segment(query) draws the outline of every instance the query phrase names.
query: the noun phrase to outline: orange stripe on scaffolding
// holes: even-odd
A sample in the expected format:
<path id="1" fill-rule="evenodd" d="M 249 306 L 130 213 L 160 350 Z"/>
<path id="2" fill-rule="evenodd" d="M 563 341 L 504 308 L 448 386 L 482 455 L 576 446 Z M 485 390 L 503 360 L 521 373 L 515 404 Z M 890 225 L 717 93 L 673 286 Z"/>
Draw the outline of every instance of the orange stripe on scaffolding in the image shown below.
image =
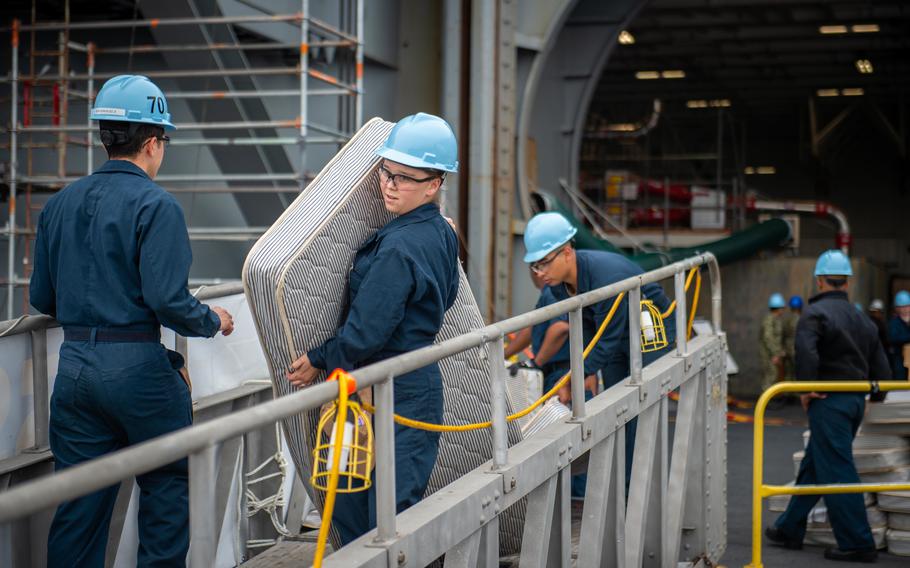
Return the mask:
<path id="1" fill-rule="evenodd" d="M 159 25 L 160 21 L 160 19 L 156 18 L 152 19 L 151 19 L 149 23 L 150 27 L 154 29 L 155 28 Z"/>
<path id="2" fill-rule="evenodd" d="M 20 23 L 18 19 L 14 19 L 12 23 L 11 45 L 14 47 L 18 47 L 19 43 L 19 29 Z"/>
<path id="3" fill-rule="evenodd" d="M 300 51 L 301 55 L 307 55 L 309 50 L 309 46 L 307 42 L 302 42 L 300 45 Z"/>
<path id="4" fill-rule="evenodd" d="M 309 70 L 308 72 L 310 76 L 331 84 L 336 85 L 342 85 L 339 81 L 333 77 L 329 75 L 316 70 Z"/>
<path id="5" fill-rule="evenodd" d="M 212 98 L 217 99 L 221 99 L 225 98 L 226 94 L 224 91 L 217 91 L 212 93 Z"/>
<path id="6" fill-rule="evenodd" d="M 359 79 L 363 77 L 363 63 L 359 61 L 356 65 L 356 77 Z"/>

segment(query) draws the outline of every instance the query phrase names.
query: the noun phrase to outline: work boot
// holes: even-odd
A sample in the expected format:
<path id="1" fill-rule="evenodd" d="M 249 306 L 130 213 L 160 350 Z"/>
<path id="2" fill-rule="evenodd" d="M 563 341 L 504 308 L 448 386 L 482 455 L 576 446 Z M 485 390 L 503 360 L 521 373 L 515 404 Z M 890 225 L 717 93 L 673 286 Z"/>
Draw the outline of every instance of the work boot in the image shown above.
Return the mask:
<path id="1" fill-rule="evenodd" d="M 768 526 L 765 530 L 765 535 L 772 545 L 785 548 L 787 549 L 798 550 L 802 549 L 802 542 L 791 539 L 781 530 L 775 526 Z"/>
<path id="2" fill-rule="evenodd" d="M 877 559 L 877 552 L 874 548 L 868 549 L 861 549 L 845 551 L 835 547 L 825 549 L 824 557 L 829 560 L 850 562 L 871 563 L 875 563 Z"/>

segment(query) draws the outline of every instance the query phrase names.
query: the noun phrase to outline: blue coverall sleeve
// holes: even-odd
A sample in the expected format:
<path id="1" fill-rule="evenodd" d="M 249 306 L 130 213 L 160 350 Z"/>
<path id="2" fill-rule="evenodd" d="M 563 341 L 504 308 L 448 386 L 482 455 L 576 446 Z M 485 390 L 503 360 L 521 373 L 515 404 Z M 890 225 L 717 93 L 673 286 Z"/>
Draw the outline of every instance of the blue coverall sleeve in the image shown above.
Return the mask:
<path id="1" fill-rule="evenodd" d="M 797 325 L 795 343 L 795 362 L 796 380 L 813 381 L 818 379 L 820 357 L 818 350 L 818 344 L 824 332 L 824 323 L 819 315 L 811 312 L 803 315 Z"/>
<path id="2" fill-rule="evenodd" d="M 876 333 L 872 344 L 869 358 L 870 366 L 870 374 L 869 379 L 874 380 L 888 380 L 893 378 L 893 373 L 883 346 Z"/>
<path id="3" fill-rule="evenodd" d="M 589 354 L 584 363 L 585 377 L 596 373 L 606 365 L 611 353 L 615 352 L 621 347 L 620 343 L 626 323 L 626 314 L 628 310 L 628 298 L 624 297 L 617 310 L 601 337 Z M 595 333 L 601 327 L 615 300 L 615 296 L 592 306 L 594 311 Z"/>
<path id="4" fill-rule="evenodd" d="M 416 273 L 411 262 L 398 250 L 391 247 L 378 252 L 360 286 L 359 291 L 351 304 L 346 321 L 336 335 L 308 353 L 311 364 L 315 367 L 327 370 L 339 368 L 351 370 L 354 365 L 369 359 L 385 346 L 403 318 L 407 303 L 416 286 Z"/>
<path id="5" fill-rule="evenodd" d="M 148 205 L 140 213 L 138 230 L 139 250 L 139 269 L 144 302 L 154 311 L 160 323 L 181 335 L 189 337 L 213 337 L 220 328 L 220 319 L 209 307 L 199 301 L 189 293 L 187 286 L 192 257 L 189 239 L 182 210 L 176 200 L 168 196 Z"/>
<path id="6" fill-rule="evenodd" d="M 56 318 L 56 294 L 53 280 L 50 273 L 49 254 L 42 216 L 39 220 L 39 224 L 35 247 L 33 271 L 29 286 L 29 301 L 39 312 Z"/>
<path id="7" fill-rule="evenodd" d="M 890 343 L 893 345 L 899 346 L 903 344 L 910 343 L 910 328 L 902 324 L 896 316 L 889 321 L 888 330 L 888 335 Z"/>

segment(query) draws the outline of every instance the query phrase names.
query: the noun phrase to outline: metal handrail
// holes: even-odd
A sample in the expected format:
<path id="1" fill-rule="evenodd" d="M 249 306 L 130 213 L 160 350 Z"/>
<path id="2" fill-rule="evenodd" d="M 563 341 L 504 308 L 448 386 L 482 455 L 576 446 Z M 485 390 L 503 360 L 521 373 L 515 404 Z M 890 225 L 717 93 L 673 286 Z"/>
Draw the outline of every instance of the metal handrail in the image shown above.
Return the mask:
<path id="1" fill-rule="evenodd" d="M 713 253 L 704 253 L 685 260 L 498 322 L 440 343 L 397 356 L 351 372 L 360 389 L 378 384 L 377 403 L 377 518 L 380 539 L 393 536 L 395 531 L 394 489 L 393 464 L 382 464 L 393 458 L 391 423 L 392 379 L 461 352 L 492 343 L 494 352 L 501 353 L 503 339 L 505 335 L 568 313 L 578 326 L 582 308 L 611 298 L 622 292 L 630 292 L 630 332 L 630 367 L 633 371 L 631 386 L 641 386 L 642 353 L 636 348 L 641 336 L 636 333 L 639 307 L 635 301 L 643 285 L 658 282 L 699 266 L 708 265 L 712 291 L 712 317 L 715 333 L 721 333 L 721 287 L 719 267 Z M 67 469 L 0 494 L 0 523 L 24 517 L 114 484 L 124 479 L 144 473 L 187 456 L 205 472 L 210 468 L 214 445 L 322 405 L 336 397 L 338 384 L 320 383 L 300 391 L 239 412 L 176 432 Z M 504 375 L 495 372 L 493 383 L 493 433 L 495 466 L 507 449 L 506 429 Z M 207 535 L 215 521 L 206 518 L 203 511 L 191 516 L 208 526 L 197 529 L 191 519 L 191 534 Z M 572 375 L 573 384 L 583 379 L 582 372 L 575 370 Z M 191 482 L 191 493 L 203 481 Z"/>
<path id="2" fill-rule="evenodd" d="M 8 337 L 33 331 L 39 331 L 61 326 L 54 318 L 46 315 L 28 315 L 15 319 L 0 321 L 0 337 Z M 232 282 L 208 286 L 200 286 L 193 291 L 193 295 L 199 300 L 203 301 L 221 297 L 243 293 L 242 282 Z"/>
<path id="3" fill-rule="evenodd" d="M 910 381 L 798 381 L 796 382 L 779 382 L 767 389 L 757 401 L 754 415 L 752 527 L 752 560 L 744 568 L 762 568 L 761 553 L 762 498 L 778 495 L 817 495 L 874 492 L 893 490 L 910 491 L 910 483 L 869 483 L 784 486 L 763 484 L 764 413 L 771 399 L 781 393 L 794 392 L 871 392 L 874 383 L 880 391 L 910 390 Z"/>

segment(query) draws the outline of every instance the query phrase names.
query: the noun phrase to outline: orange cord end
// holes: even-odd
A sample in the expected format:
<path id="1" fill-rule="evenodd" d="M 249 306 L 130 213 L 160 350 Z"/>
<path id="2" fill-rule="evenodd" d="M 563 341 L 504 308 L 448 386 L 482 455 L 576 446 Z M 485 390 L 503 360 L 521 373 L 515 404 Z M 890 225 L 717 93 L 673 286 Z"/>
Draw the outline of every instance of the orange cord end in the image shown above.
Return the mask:
<path id="1" fill-rule="evenodd" d="M 337 380 L 346 384 L 348 393 L 350 395 L 357 391 L 357 387 L 356 380 L 350 375 L 342 369 L 336 368 L 331 374 L 326 381 L 333 381 Z"/>

